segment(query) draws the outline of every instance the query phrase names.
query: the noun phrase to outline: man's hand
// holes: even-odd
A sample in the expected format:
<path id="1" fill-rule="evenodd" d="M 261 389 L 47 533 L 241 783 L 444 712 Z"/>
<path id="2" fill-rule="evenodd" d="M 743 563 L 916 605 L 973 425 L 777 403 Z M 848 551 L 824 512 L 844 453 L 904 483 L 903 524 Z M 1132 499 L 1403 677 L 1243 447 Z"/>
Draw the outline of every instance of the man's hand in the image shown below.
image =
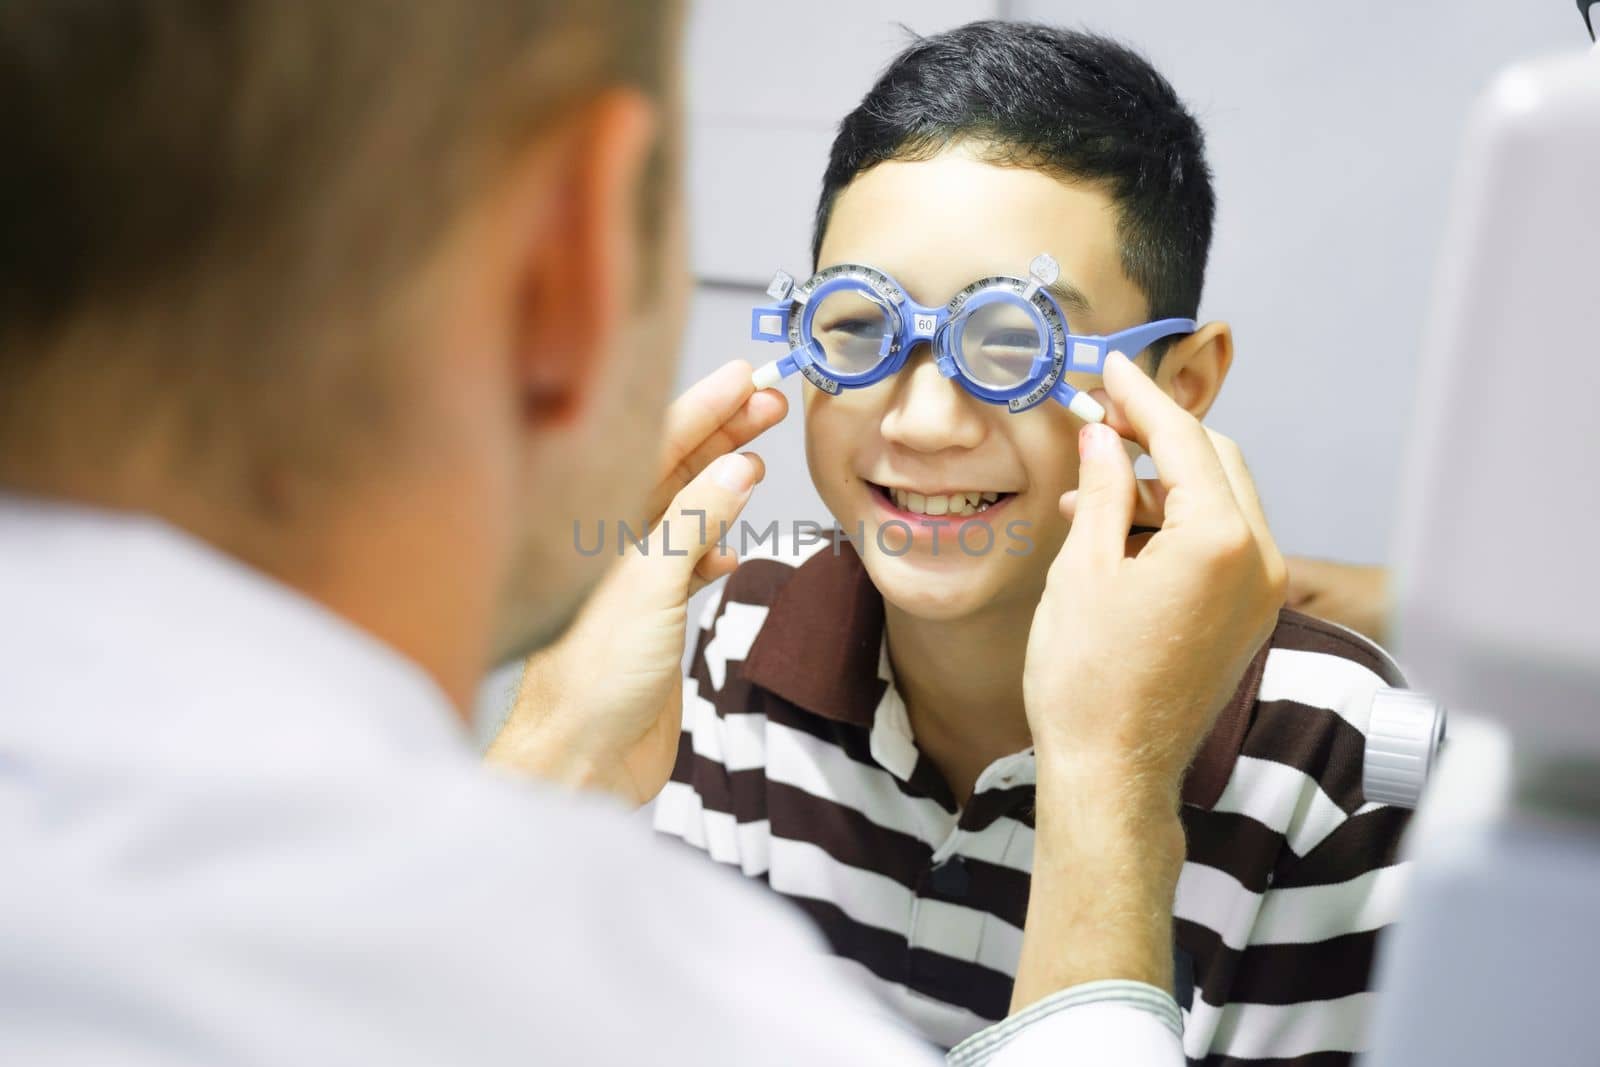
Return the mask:
<path id="1" fill-rule="evenodd" d="M 704 584 L 732 571 L 738 559 L 716 545 L 724 525 L 732 526 L 765 470 L 754 454 L 729 455 L 785 417 L 788 401 L 777 391 L 754 391 L 750 365 L 736 360 L 696 384 L 670 407 L 666 421 L 666 440 L 650 505 L 648 551 L 628 547 L 560 640 L 530 657 L 512 714 L 488 751 L 488 760 L 569 785 L 606 790 L 636 805 L 650 801 L 667 781 L 677 754 L 682 705 L 681 667 L 689 597 Z"/>
<path id="2" fill-rule="evenodd" d="M 1275 546 L 1236 445 L 1202 426 L 1124 357 L 1114 353 L 1104 368 L 1111 425 L 1088 425 L 1080 435 L 1080 487 L 1061 501 L 1073 523 L 1033 620 L 1024 676 L 1025 704 L 1036 748 L 1039 779 L 1034 877 L 1023 956 L 1013 999 L 1014 1010 L 1066 986 L 1103 978 L 1129 978 L 1171 988 L 1171 904 L 1184 851 L 1178 809 L 1181 779 L 1201 741 L 1273 628 L 1284 596 L 1285 565 Z M 1139 487 L 1119 432 L 1142 446 L 1155 460 L 1160 486 Z M 1161 504 L 1160 530 L 1129 541 L 1136 514 L 1154 499 Z"/>
<path id="3" fill-rule="evenodd" d="M 1285 594 L 1286 571 L 1235 443 L 1201 425 L 1130 362 L 1114 352 L 1104 370 L 1111 425 L 1086 425 L 1080 437 L 1080 488 L 1062 499 L 1073 528 L 1051 569 L 1031 632 L 1023 692 L 1036 745 L 1044 753 L 1135 768 L 1169 789 L 1175 805 L 1180 778 L 1216 714 L 1232 694 L 1254 654 L 1270 635 Z M 1119 431 L 1148 451 L 1158 471 L 1159 492 L 1140 491 Z M 1130 542 L 1129 531 L 1141 499 L 1161 498 L 1161 529 Z"/>
<path id="4" fill-rule="evenodd" d="M 1290 556 L 1288 561 L 1288 606 L 1298 611 L 1343 625 L 1381 644 L 1386 642 L 1390 609 L 1389 574 L 1386 566 L 1362 565 Z"/>

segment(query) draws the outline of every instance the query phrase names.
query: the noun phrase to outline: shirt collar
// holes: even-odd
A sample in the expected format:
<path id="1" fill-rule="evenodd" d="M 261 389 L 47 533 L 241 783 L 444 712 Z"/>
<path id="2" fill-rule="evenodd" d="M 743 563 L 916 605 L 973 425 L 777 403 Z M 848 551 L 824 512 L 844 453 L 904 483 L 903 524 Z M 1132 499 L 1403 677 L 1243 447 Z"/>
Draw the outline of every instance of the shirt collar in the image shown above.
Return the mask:
<path id="1" fill-rule="evenodd" d="M 886 721 L 883 717 L 905 719 L 905 708 L 893 686 L 886 658 L 883 603 L 852 544 L 841 539 L 825 546 L 800 565 L 777 594 L 743 664 L 746 680 L 819 717 L 872 730 L 874 756 L 904 779 L 916 758 L 908 723 Z M 1267 651 L 1264 646 L 1252 661 L 1240 685 L 1204 741 L 1184 781 L 1183 802 L 1205 808 L 1213 808 L 1225 788 L 1251 722 Z M 905 746 L 896 746 L 891 737 L 903 735 Z"/>
<path id="2" fill-rule="evenodd" d="M 465 728 L 432 678 L 398 652 L 306 596 L 156 518 L 0 495 L 0 637 L 7 651 L 7 714 L 0 723 L 0 741 L 28 750 L 112 759 L 237 760 L 255 768 L 276 761 L 295 765 L 347 763 L 471 751 Z"/>

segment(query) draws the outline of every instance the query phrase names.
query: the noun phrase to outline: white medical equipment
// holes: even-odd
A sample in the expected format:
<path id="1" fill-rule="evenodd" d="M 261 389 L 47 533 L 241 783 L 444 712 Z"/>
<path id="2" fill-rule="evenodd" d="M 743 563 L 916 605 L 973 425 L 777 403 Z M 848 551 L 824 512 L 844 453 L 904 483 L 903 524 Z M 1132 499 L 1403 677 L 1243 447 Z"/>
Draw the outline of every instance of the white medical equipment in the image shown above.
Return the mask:
<path id="1" fill-rule="evenodd" d="M 1395 561 L 1398 583 L 1397 648 L 1415 682 L 1462 713 L 1452 722 L 1452 739 L 1407 840 L 1416 868 L 1396 935 L 1380 948 L 1381 1003 L 1368 1067 L 1600 1065 L 1600 561 L 1600 418 L 1600 52 L 1596 50 L 1513 67 L 1493 84 L 1474 112 L 1457 180 L 1420 378 L 1419 407 Z"/>

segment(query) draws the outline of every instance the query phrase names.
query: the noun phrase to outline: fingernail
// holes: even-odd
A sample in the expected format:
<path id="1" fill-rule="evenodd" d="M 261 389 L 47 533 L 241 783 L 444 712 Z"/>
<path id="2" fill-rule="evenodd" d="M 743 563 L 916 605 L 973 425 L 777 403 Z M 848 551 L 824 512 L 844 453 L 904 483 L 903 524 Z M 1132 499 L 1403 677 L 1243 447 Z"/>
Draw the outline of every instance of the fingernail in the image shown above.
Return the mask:
<path id="1" fill-rule="evenodd" d="M 1102 423 L 1088 423 L 1080 429 L 1079 455 L 1084 458 L 1100 458 L 1106 455 L 1109 449 L 1116 447 L 1116 443 L 1119 439 L 1117 434 Z"/>
<path id="2" fill-rule="evenodd" d="M 1107 355 L 1105 364 L 1109 365 L 1114 362 L 1118 362 L 1125 363 L 1129 362 L 1128 357 L 1123 353 L 1116 350 L 1112 350 Z"/>
<path id="3" fill-rule="evenodd" d="M 730 454 L 719 458 L 713 465 L 712 477 L 715 482 L 727 491 L 738 494 L 749 492 L 753 488 L 755 471 L 754 466 L 747 458 L 740 454 Z"/>

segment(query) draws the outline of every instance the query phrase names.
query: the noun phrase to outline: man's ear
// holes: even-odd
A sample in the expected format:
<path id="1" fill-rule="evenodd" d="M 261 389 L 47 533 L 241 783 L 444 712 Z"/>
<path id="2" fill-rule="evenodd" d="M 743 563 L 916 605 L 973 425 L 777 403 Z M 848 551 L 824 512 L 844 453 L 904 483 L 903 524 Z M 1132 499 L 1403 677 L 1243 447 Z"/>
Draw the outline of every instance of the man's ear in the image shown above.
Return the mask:
<path id="1" fill-rule="evenodd" d="M 1231 366 L 1234 350 L 1231 328 L 1226 322 L 1212 322 L 1203 325 L 1194 333 L 1176 340 L 1162 358 L 1156 374 L 1156 382 L 1184 408 L 1202 420 L 1211 408 Z"/>
<path id="2" fill-rule="evenodd" d="M 550 133 L 554 176 L 548 187 L 552 205 L 539 232 L 529 234 L 517 290 L 517 328 L 512 354 L 525 419 L 544 426 L 569 423 L 592 405 L 598 389 L 618 387 L 610 378 L 627 370 L 618 366 L 621 342 L 642 271 L 649 269 L 641 239 L 642 186 L 657 133 L 657 111 L 649 98 L 637 91 L 614 88 L 577 109 Z"/>

